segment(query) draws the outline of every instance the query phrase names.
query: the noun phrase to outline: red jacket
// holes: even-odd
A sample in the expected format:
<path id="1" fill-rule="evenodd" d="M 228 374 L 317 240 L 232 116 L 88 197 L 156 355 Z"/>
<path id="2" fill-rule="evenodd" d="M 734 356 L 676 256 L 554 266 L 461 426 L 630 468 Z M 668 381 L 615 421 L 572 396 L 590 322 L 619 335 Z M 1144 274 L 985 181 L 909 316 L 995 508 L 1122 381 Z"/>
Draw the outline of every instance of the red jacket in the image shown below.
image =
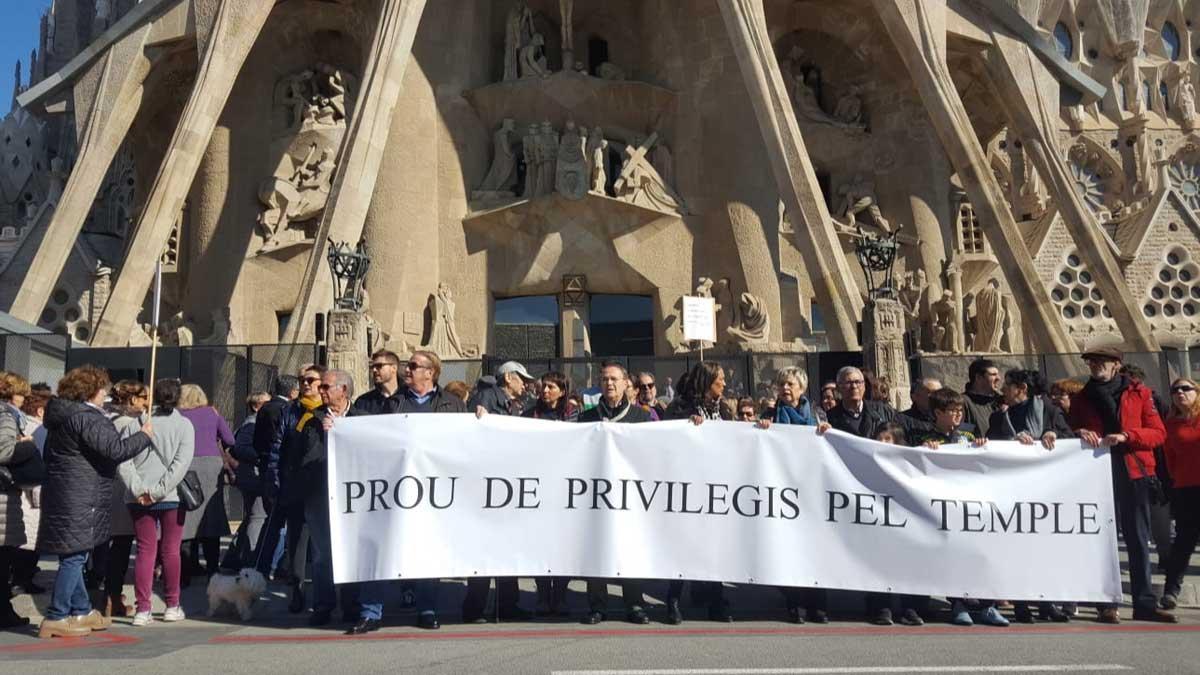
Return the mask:
<path id="1" fill-rule="evenodd" d="M 1154 448 L 1164 445 L 1166 433 L 1163 423 L 1154 405 L 1150 389 L 1131 380 L 1122 395 L 1119 403 L 1120 431 L 1128 437 L 1128 442 L 1122 446 L 1112 448 L 1112 452 L 1123 452 L 1128 475 L 1132 479 L 1154 476 L 1156 467 Z M 1105 436 L 1103 421 L 1092 403 L 1080 392 L 1071 397 L 1069 420 L 1070 427 L 1077 432 L 1085 428 L 1100 435 Z"/>
<path id="2" fill-rule="evenodd" d="M 1200 486 L 1200 417 L 1189 419 L 1173 417 L 1166 420 L 1167 438 L 1164 448 L 1167 463 L 1174 487 L 1193 487 Z"/>

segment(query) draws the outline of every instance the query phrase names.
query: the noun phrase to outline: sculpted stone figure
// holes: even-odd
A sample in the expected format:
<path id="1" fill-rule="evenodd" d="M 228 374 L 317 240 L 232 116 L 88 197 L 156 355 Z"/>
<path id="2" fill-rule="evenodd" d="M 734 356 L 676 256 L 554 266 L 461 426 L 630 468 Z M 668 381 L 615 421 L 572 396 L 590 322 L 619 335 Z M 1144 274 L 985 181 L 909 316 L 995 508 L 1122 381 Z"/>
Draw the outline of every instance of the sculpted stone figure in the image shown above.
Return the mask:
<path id="1" fill-rule="evenodd" d="M 556 181 L 556 168 L 559 144 L 559 136 L 549 121 L 544 121 L 541 126 L 538 136 L 539 144 L 539 181 L 537 195 L 540 196 L 552 193 L 555 189 Z"/>
<path id="2" fill-rule="evenodd" d="M 841 211 L 849 227 L 854 228 L 858 225 L 856 215 L 866 211 L 874 225 L 885 234 L 890 234 L 892 230 L 890 224 L 882 215 L 875 196 L 873 183 L 864 179 L 862 175 L 855 175 L 852 181 L 841 186 L 839 193 L 843 195 L 843 206 Z"/>
<path id="3" fill-rule="evenodd" d="M 586 140 L 572 120 L 568 120 L 558 146 L 555 179 L 555 188 L 559 194 L 569 199 L 575 200 L 582 199 L 587 193 L 590 187 L 588 163 L 585 148 Z"/>
<path id="4" fill-rule="evenodd" d="M 321 151 L 320 160 L 315 159 L 318 149 L 316 144 L 311 144 L 304 158 L 299 160 L 286 154 L 276 175 L 264 181 L 259 190 L 259 198 L 266 207 L 258 217 L 265 240 L 264 248 L 277 243 L 276 238 L 291 222 L 301 222 L 312 219 L 323 210 L 327 202 L 336 165 L 329 150 Z"/>
<path id="5" fill-rule="evenodd" d="M 477 191 L 471 196 L 475 199 L 492 196 L 513 197 L 512 189 L 516 178 L 516 157 L 513 145 L 513 136 L 515 132 L 515 123 L 513 119 L 509 118 L 504 120 L 501 126 L 495 133 L 493 137 L 493 143 L 494 153 L 491 166 L 487 175 Z"/>
<path id="6" fill-rule="evenodd" d="M 560 14 L 561 20 L 560 24 L 563 70 L 568 72 L 573 70 L 574 58 L 573 35 L 573 18 L 574 0 L 559 0 Z"/>
<path id="7" fill-rule="evenodd" d="M 975 300 L 976 311 L 975 318 L 975 334 L 973 342 L 973 351 L 991 353 L 1000 352 L 1005 313 L 1003 305 L 1003 299 L 998 280 L 992 278 L 985 287 L 977 293 Z"/>
<path id="8" fill-rule="evenodd" d="M 523 194 L 524 198 L 532 198 L 540 195 L 540 159 L 541 155 L 539 133 L 539 126 L 535 123 L 529 125 L 523 141 L 523 153 L 526 167 L 525 178 L 525 184 Z"/>
<path id="9" fill-rule="evenodd" d="M 458 336 L 455 321 L 455 305 L 449 284 L 440 283 L 436 294 L 430 297 L 429 304 L 431 319 L 430 340 L 421 347 L 434 352 L 444 359 L 471 358 L 477 355 L 476 350 L 465 349 Z"/>
<path id="10" fill-rule="evenodd" d="M 933 314 L 935 345 L 938 351 L 949 353 L 957 353 L 961 351 L 962 322 L 957 309 L 953 291 L 945 290 L 941 299 L 934 303 L 931 308 Z"/>
<path id="11" fill-rule="evenodd" d="M 1181 81 L 1178 93 L 1179 108 L 1182 120 L 1182 125 L 1185 130 L 1191 130 L 1195 125 L 1197 111 L 1196 109 L 1195 90 L 1189 77 L 1185 76 Z"/>
<path id="12" fill-rule="evenodd" d="M 862 120 L 862 101 L 859 95 L 860 88 L 856 85 L 850 87 L 849 91 L 839 98 L 833 117 L 845 124 L 859 124 Z"/>
<path id="13" fill-rule="evenodd" d="M 657 133 L 653 133 L 648 139 L 626 146 L 624 163 L 614 186 L 617 198 L 644 207 L 662 211 L 679 212 L 683 210 L 682 200 L 664 180 L 648 159 L 647 155 L 657 140 Z"/>
<path id="14" fill-rule="evenodd" d="M 839 102 L 834 115 L 827 113 L 820 103 L 821 77 L 820 68 L 806 61 L 804 50 L 796 44 L 789 55 L 790 70 L 792 82 L 793 102 L 798 116 L 812 122 L 844 129 L 853 132 L 860 132 L 866 129 L 861 120 L 861 101 L 857 96 L 857 88 L 851 89 L 851 93 L 844 97 Z M 841 113 L 853 119 L 843 119 L 837 113 L 840 108 Z"/>
<path id="15" fill-rule="evenodd" d="M 762 300 L 749 292 L 743 292 L 740 297 L 739 306 L 739 315 L 736 325 L 729 327 L 726 332 L 740 342 L 754 344 L 767 342 L 769 335 L 769 316 Z"/>
<path id="16" fill-rule="evenodd" d="M 522 74 L 520 68 L 522 49 L 531 42 L 534 31 L 532 13 L 526 2 L 519 2 L 510 9 L 506 21 L 504 81 L 515 80 Z"/>
<path id="17" fill-rule="evenodd" d="M 919 269 L 904 276 L 898 294 L 898 299 L 903 310 L 906 323 L 906 331 L 912 335 L 912 344 L 919 349 L 922 343 L 921 319 L 923 300 L 928 287 L 927 278 L 923 269 Z"/>
<path id="18" fill-rule="evenodd" d="M 608 143 L 604 138 L 602 129 L 597 126 L 592 129 L 587 140 L 586 153 L 589 161 L 590 179 L 590 185 L 589 189 L 592 193 L 602 195 L 606 194 L 607 175 L 606 166 Z"/>
<path id="19" fill-rule="evenodd" d="M 520 66 L 520 77 L 530 77 L 545 76 L 549 74 L 546 57 L 544 53 L 544 37 L 539 33 L 535 32 L 527 45 L 521 49 Z"/>

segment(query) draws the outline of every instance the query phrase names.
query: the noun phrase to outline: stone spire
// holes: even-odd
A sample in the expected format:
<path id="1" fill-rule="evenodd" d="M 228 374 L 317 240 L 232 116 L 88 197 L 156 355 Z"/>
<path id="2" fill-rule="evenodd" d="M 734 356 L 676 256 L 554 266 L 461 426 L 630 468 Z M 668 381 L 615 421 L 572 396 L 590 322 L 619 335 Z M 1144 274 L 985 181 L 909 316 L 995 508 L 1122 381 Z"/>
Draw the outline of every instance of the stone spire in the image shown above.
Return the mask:
<path id="1" fill-rule="evenodd" d="M 21 82 L 22 78 L 22 74 L 21 61 L 18 59 L 15 64 L 14 79 L 14 85 L 11 105 L 11 109 L 15 109 L 18 107 L 16 100 L 22 90 Z"/>

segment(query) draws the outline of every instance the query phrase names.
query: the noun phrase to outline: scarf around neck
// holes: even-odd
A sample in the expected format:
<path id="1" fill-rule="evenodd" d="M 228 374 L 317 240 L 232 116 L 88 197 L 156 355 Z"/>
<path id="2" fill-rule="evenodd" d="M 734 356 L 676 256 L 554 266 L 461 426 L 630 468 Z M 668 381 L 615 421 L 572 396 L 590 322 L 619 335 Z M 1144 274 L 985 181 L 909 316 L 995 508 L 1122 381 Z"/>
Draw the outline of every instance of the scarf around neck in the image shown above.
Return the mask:
<path id="1" fill-rule="evenodd" d="M 816 421 L 812 418 L 811 411 L 811 407 L 806 398 L 800 398 L 800 407 L 796 407 L 783 403 L 781 400 L 776 403 L 773 422 L 781 424 L 790 424 L 797 425 L 816 426 Z"/>
<path id="2" fill-rule="evenodd" d="M 296 431 L 302 431 L 309 420 L 314 418 L 313 411 L 321 406 L 322 402 L 319 396 L 317 397 L 303 397 L 297 400 L 304 411 L 305 411 L 299 420 L 296 427 Z"/>
<path id="3" fill-rule="evenodd" d="M 1130 384 L 1125 375 L 1119 375 L 1105 383 L 1090 378 L 1083 391 L 1084 395 L 1096 408 L 1104 425 L 1105 434 L 1119 433 L 1121 426 L 1119 409 L 1121 397 Z"/>

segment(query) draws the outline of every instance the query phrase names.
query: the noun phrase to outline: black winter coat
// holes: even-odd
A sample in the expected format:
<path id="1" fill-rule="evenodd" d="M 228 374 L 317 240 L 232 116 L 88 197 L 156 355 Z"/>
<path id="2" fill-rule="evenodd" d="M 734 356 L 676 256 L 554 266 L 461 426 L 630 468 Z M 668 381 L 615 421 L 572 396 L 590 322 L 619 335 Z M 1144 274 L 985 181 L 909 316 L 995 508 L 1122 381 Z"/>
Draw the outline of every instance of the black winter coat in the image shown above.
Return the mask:
<path id="1" fill-rule="evenodd" d="M 86 404 L 53 397 L 47 404 L 44 421 L 48 434 L 45 442 L 44 455 L 47 477 L 42 489 L 42 503 L 37 550 L 44 553 L 69 554 L 88 550 L 110 538 L 113 479 L 120 463 L 133 458 L 151 445 L 151 438 L 140 431 L 123 440 L 103 411 Z"/>

